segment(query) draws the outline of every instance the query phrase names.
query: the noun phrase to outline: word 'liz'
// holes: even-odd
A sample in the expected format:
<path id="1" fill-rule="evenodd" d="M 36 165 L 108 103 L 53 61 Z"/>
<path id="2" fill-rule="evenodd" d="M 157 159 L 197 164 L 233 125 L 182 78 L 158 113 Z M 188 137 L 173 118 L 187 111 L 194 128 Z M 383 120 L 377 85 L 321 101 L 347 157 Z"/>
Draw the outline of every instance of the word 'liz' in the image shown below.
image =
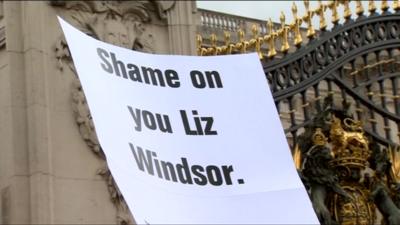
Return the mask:
<path id="1" fill-rule="evenodd" d="M 196 110 L 192 110 L 193 119 L 195 124 L 195 129 L 191 128 L 187 114 L 185 110 L 180 110 L 180 112 L 186 135 L 216 135 L 218 134 L 216 130 L 212 130 L 213 123 L 214 121 L 213 117 L 202 117 L 198 116 L 198 112 Z"/>
<path id="2" fill-rule="evenodd" d="M 133 120 L 135 124 L 135 130 L 140 132 L 145 127 L 151 130 L 159 130 L 165 133 L 173 133 L 173 131 L 170 120 L 169 116 L 164 114 L 157 113 L 153 113 L 147 110 L 143 110 L 136 108 L 132 108 L 131 106 L 127 106 Z M 180 113 L 183 125 L 186 135 L 218 135 L 217 131 L 213 129 L 214 118 L 207 116 L 198 116 L 197 110 L 192 110 L 192 115 L 188 116 L 187 112 L 184 110 L 180 110 Z"/>

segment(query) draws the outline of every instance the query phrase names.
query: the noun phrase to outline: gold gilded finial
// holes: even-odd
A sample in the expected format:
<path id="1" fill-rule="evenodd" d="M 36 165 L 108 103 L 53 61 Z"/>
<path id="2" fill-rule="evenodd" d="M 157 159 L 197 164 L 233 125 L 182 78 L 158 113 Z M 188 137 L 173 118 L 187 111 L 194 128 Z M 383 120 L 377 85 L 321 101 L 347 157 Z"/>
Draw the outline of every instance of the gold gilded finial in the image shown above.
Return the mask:
<path id="1" fill-rule="evenodd" d="M 217 54 L 221 52 L 221 48 L 219 47 L 217 47 L 217 37 L 215 33 L 212 33 L 210 37 L 211 46 L 211 50 L 210 48 L 211 52 L 209 52 L 213 55 L 219 55 Z"/>
<path id="2" fill-rule="evenodd" d="M 196 38 L 197 54 L 197 55 L 202 56 L 204 51 L 203 51 L 204 49 L 202 47 L 202 37 L 199 33 L 198 35 L 197 33 Z"/>
<path id="3" fill-rule="evenodd" d="M 296 2 L 293 2 L 292 9 L 293 16 L 294 20 L 294 22 L 295 23 L 291 24 L 291 28 L 293 29 L 294 33 L 294 42 L 295 46 L 299 47 L 302 43 L 302 39 L 300 31 L 300 27 L 302 23 L 302 19 L 297 16 L 297 7 L 295 3 Z"/>
<path id="4" fill-rule="evenodd" d="M 297 7 L 295 3 L 296 2 L 293 2 L 292 7 L 292 12 L 294 17 L 297 18 Z"/>
<path id="5" fill-rule="evenodd" d="M 241 50 L 240 51 L 241 53 L 245 53 L 246 51 L 246 47 L 247 49 L 248 42 L 245 41 L 244 36 L 244 31 L 241 29 L 239 29 L 238 32 L 238 37 L 239 41 L 236 45 L 236 48 Z"/>
<path id="6" fill-rule="evenodd" d="M 374 14 L 376 10 L 376 8 L 374 0 L 369 0 L 368 9 L 368 11 L 371 13 L 369 14 Z"/>
<path id="7" fill-rule="evenodd" d="M 282 10 L 281 12 L 280 18 L 281 26 L 280 32 L 281 42 L 281 50 L 284 54 L 285 53 L 289 50 L 290 47 L 288 41 L 288 28 L 285 23 L 285 16 Z"/>
<path id="8" fill-rule="evenodd" d="M 359 17 L 363 15 L 364 11 L 364 10 L 361 0 L 357 0 L 356 3 L 356 13 Z"/>
<path id="9" fill-rule="evenodd" d="M 384 12 L 388 11 L 389 7 L 387 0 L 382 0 L 381 3 L 381 8 L 382 12 Z"/>
<path id="10" fill-rule="evenodd" d="M 230 38 L 231 37 L 230 32 L 224 31 L 224 33 L 225 47 L 224 52 L 227 54 L 231 54 L 232 50 L 232 46 L 233 47 L 231 43 Z"/>
<path id="11" fill-rule="evenodd" d="M 280 16 L 281 26 L 284 26 L 285 24 L 285 15 L 283 11 L 282 10 Z"/>
<path id="12" fill-rule="evenodd" d="M 203 43 L 203 39 L 200 34 L 197 34 L 196 37 L 196 43 L 197 51 L 197 55 L 200 55 L 201 57 L 201 46 Z"/>
<path id="13" fill-rule="evenodd" d="M 324 31 L 325 30 L 327 26 L 325 16 L 326 6 L 323 4 L 322 4 L 321 0 L 318 0 L 318 7 L 315 12 L 319 15 L 320 20 L 319 27 L 321 31 Z"/>
<path id="14" fill-rule="evenodd" d="M 217 55 L 217 37 L 215 33 L 212 33 L 210 37 L 211 47 L 210 51 L 211 51 L 210 53 L 214 55 Z"/>
<path id="15" fill-rule="evenodd" d="M 338 1 L 336 0 L 332 0 L 334 1 L 330 1 L 328 5 L 332 12 L 332 19 L 331 19 L 333 24 L 336 25 L 337 25 L 340 18 L 339 17 L 337 10 L 338 5 Z"/>
<path id="16" fill-rule="evenodd" d="M 224 31 L 224 36 L 225 44 L 227 47 L 230 43 L 230 33 L 226 31 Z"/>
<path id="17" fill-rule="evenodd" d="M 257 52 L 260 59 L 264 58 L 263 57 L 261 50 L 262 38 L 259 37 L 259 26 L 257 24 L 253 24 L 252 27 L 253 38 L 250 42 L 250 44 L 254 44 L 254 47 L 256 51 Z"/>
<path id="18" fill-rule="evenodd" d="M 269 31 L 269 35 L 267 35 L 267 39 L 269 47 L 268 56 L 268 57 L 272 58 L 273 57 L 277 54 L 275 47 L 275 40 L 276 34 L 273 29 L 273 24 L 271 18 L 269 18 L 268 25 Z"/>
<path id="19" fill-rule="evenodd" d="M 244 42 L 244 31 L 241 29 L 239 29 L 238 32 L 238 38 L 240 42 Z"/>
<path id="20" fill-rule="evenodd" d="M 395 11 L 399 11 L 400 9 L 400 4 L 399 0 L 394 0 L 393 3 L 393 8 Z"/>
<path id="21" fill-rule="evenodd" d="M 351 17 L 351 13 L 349 5 L 349 0 L 343 0 L 344 9 L 344 13 L 343 17 L 344 17 L 346 21 L 350 19 Z"/>
<path id="22" fill-rule="evenodd" d="M 305 4 L 306 11 L 309 11 L 309 0 L 303 0 L 304 6 Z"/>
<path id="23" fill-rule="evenodd" d="M 314 12 L 309 10 L 309 0 L 304 0 L 305 10 L 306 8 L 306 14 L 303 18 L 306 23 L 308 24 L 307 33 L 307 37 L 311 39 L 315 36 L 315 31 L 312 24 L 312 19 Z"/>
<path id="24" fill-rule="evenodd" d="M 251 28 L 253 34 L 253 38 L 256 38 L 258 35 L 258 28 L 257 24 L 253 24 Z"/>
<path id="25" fill-rule="evenodd" d="M 215 33 L 212 33 L 210 37 L 211 46 L 215 48 L 217 44 L 217 37 Z"/>

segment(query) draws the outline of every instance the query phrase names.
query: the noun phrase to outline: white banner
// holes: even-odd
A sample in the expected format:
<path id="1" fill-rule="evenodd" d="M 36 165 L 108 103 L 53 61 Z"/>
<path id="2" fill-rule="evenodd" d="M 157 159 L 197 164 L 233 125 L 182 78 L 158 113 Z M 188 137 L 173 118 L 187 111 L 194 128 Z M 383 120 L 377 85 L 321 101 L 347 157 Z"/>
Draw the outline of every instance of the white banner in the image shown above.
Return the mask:
<path id="1" fill-rule="evenodd" d="M 222 224 L 314 224 L 318 223 L 309 198 L 296 172 L 280 121 L 264 74 L 257 55 L 253 54 L 207 57 L 159 55 L 141 53 L 104 43 L 87 36 L 60 19 L 94 122 L 100 143 L 107 158 L 107 162 L 115 180 L 138 224 Z"/>

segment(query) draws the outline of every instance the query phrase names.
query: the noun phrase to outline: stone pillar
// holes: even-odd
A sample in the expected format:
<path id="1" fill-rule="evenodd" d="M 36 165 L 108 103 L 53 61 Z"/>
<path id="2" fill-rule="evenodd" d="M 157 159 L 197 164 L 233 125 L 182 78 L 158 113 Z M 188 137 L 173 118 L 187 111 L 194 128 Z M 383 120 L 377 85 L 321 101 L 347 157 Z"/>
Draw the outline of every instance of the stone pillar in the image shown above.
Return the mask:
<path id="1" fill-rule="evenodd" d="M 8 3 L 2 3 L 5 14 L 3 20 L 3 24 L 9 28 L 5 34 L 9 41 L 6 47 L 1 45 L 0 56 L 0 94 L 0 130 L 0 141 L 1 145 L 0 158 L 1 222 L 4 223 L 30 223 L 30 207 L 31 203 L 30 194 L 30 179 L 29 158 L 27 136 L 27 118 L 25 74 L 25 65 L 22 29 L 23 20 L 22 15 L 22 5 L 18 2 L 10 2 Z"/>
<path id="2" fill-rule="evenodd" d="M 168 24 L 168 28 L 170 51 L 171 54 L 192 55 L 196 54 L 195 38 L 196 32 L 196 23 L 199 21 L 196 21 L 196 5 L 195 1 L 176 1 L 173 8 L 167 12 Z"/>
<path id="3" fill-rule="evenodd" d="M 4 3 L 4 23 L 6 31 L 6 47 L 0 50 L 0 80 L 1 85 L 0 104 L 0 141 L 1 145 L 0 156 L 1 223 L 8 224 L 46 224 L 61 223 L 65 224 L 80 223 L 116 223 L 116 208 L 110 200 L 107 185 L 101 177 L 95 171 L 103 165 L 103 160 L 97 158 L 90 152 L 81 137 L 73 115 L 71 104 L 71 85 L 75 78 L 71 73 L 64 73 L 57 69 L 57 61 L 54 51 L 54 46 L 61 33 L 56 17 L 55 10 L 50 7 L 47 2 L 32 2 L 8 1 Z"/>
<path id="4" fill-rule="evenodd" d="M 77 80 L 74 68 L 56 16 L 59 15 L 78 28 L 95 38 L 125 47 L 148 52 L 194 54 L 194 39 L 193 2 L 123 1 L 50 1 L 0 1 L 0 158 L 0 224 L 115 224 L 133 221 L 119 193 L 105 164 L 104 156 L 97 140 L 83 93 Z"/>

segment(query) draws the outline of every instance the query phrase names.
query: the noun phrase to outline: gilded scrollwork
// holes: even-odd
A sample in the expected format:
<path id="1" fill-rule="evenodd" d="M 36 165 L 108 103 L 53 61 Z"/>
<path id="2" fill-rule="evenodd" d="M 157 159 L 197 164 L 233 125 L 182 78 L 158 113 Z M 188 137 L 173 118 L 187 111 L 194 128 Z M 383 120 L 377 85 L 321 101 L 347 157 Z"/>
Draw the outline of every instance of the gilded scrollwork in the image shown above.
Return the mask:
<path id="1" fill-rule="evenodd" d="M 166 19 L 166 15 L 167 11 L 174 7 L 175 1 L 109 1 L 56 1 L 52 0 L 49 4 L 59 10 L 65 19 L 86 34 L 100 40 L 122 47 L 145 52 L 154 52 L 155 45 L 153 35 L 147 31 L 147 27 L 154 17 L 153 14 L 157 14 L 159 19 Z M 96 155 L 105 160 L 104 154 L 100 146 L 83 90 L 77 76 L 66 40 L 62 37 L 56 41 L 54 50 L 58 69 L 62 71 L 68 69 L 75 75 L 72 87 L 72 109 L 81 135 L 85 142 Z M 117 209 L 117 215 L 116 219 L 118 224 L 132 224 L 134 221 L 122 196 L 104 160 L 104 166 L 96 172 L 106 180 L 111 199 Z"/>

